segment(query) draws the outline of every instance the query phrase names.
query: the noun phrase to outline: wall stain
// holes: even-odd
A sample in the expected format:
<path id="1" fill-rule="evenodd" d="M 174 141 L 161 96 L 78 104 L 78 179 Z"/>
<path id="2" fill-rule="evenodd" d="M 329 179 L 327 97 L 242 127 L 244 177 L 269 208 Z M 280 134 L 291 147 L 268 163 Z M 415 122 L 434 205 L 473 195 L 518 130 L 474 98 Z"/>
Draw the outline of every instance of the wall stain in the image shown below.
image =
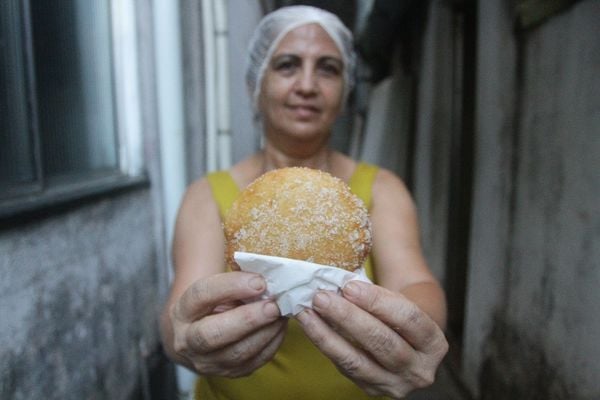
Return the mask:
<path id="1" fill-rule="evenodd" d="M 577 398 L 573 389 L 563 380 L 560 370 L 557 366 L 550 363 L 540 342 L 526 336 L 500 318 L 496 317 L 493 330 L 486 343 L 484 360 L 479 378 L 480 400 L 526 399 L 531 400 L 572 400 Z"/>
<path id="2" fill-rule="evenodd" d="M 139 344 L 142 339 L 154 343 L 155 338 L 157 299 L 152 286 L 147 284 L 155 279 L 151 269 L 127 279 L 118 279 L 106 267 L 101 274 L 99 286 L 85 288 L 75 285 L 66 278 L 50 289 L 46 288 L 40 291 L 28 325 L 27 345 L 21 350 L 3 349 L 0 379 L 0 398 L 14 400 L 39 398 L 52 399 L 127 399 L 138 383 L 135 378 L 123 381 L 123 377 L 134 378 L 140 376 L 140 369 L 145 360 L 140 353 Z"/>

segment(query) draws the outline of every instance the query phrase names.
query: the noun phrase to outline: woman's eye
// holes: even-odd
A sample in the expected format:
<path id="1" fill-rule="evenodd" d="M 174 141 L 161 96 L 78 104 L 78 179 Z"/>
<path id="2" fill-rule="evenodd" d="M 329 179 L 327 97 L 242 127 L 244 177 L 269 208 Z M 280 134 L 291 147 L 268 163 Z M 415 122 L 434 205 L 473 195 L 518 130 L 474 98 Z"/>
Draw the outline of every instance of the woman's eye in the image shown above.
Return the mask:
<path id="1" fill-rule="evenodd" d="M 276 70 L 285 70 L 290 69 L 293 67 L 293 63 L 289 62 L 284 62 L 277 65 L 276 66 Z"/>
<path id="2" fill-rule="evenodd" d="M 327 73 L 333 75 L 339 75 L 341 71 L 340 70 L 337 66 L 333 65 L 325 65 L 321 67 L 322 70 Z"/>
<path id="3" fill-rule="evenodd" d="M 279 72 L 283 72 L 284 73 L 293 71 L 298 65 L 298 64 L 295 60 L 291 59 L 284 59 L 280 60 L 277 60 L 274 64 L 274 70 Z"/>
<path id="4" fill-rule="evenodd" d="M 342 72 L 342 67 L 336 62 L 329 60 L 323 60 L 325 61 L 319 63 L 318 66 L 319 70 L 323 72 L 324 74 L 332 76 L 337 76 L 341 74 Z"/>

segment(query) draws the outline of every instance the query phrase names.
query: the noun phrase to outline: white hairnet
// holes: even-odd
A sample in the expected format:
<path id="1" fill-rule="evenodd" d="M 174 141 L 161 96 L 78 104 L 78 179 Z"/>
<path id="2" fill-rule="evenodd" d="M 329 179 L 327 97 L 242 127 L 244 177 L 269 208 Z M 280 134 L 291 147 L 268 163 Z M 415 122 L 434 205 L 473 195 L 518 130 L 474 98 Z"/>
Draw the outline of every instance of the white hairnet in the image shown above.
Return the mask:
<path id="1" fill-rule="evenodd" d="M 246 82 L 256 110 L 262 81 L 267 66 L 273 53 L 284 36 L 293 29 L 308 24 L 317 23 L 325 30 L 337 46 L 342 56 L 344 65 L 343 77 L 344 81 L 344 88 L 342 102 L 344 104 L 354 84 L 354 73 L 356 56 L 354 51 L 352 34 L 340 20 L 337 16 L 325 10 L 309 6 L 287 6 L 279 9 L 266 15 L 260 22 L 256 29 L 250 42 L 246 75 Z"/>

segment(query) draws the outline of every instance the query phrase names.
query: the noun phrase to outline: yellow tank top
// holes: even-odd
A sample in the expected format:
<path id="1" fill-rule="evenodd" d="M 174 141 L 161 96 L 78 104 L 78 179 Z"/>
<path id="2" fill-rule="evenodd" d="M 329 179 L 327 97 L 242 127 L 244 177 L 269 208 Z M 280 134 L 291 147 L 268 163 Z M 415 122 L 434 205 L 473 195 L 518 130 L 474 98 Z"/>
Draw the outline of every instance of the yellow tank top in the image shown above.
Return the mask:
<path id="1" fill-rule="evenodd" d="M 316 400 L 349 399 L 356 400 L 372 398 L 368 396 L 352 382 L 341 374 L 329 360 L 308 339 L 295 319 L 290 319 L 286 336 L 283 343 L 273 360 L 247 377 L 233 379 L 217 377 L 201 377 L 196 381 L 195 400 L 268 400 L 272 399 L 301 400 Z M 239 193 L 239 189 L 228 172 L 218 171 L 207 176 L 213 195 L 219 207 L 221 215 L 225 215 Z M 371 204 L 371 189 L 378 167 L 364 163 L 359 163 L 349 183 L 352 192 L 362 199 L 368 209 Z M 365 265 L 366 272 L 370 279 L 376 281 L 370 256 Z"/>

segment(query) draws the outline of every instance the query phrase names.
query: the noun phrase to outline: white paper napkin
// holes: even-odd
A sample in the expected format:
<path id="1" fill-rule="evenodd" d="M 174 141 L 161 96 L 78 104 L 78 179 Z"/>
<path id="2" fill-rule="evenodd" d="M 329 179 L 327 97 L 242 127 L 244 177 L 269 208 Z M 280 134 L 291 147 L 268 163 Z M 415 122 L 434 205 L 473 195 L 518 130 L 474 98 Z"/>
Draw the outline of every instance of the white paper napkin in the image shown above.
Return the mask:
<path id="1" fill-rule="evenodd" d="M 267 284 L 267 288 L 262 298 L 274 298 L 283 316 L 289 316 L 296 315 L 304 309 L 312 307 L 312 299 L 318 290 L 324 290 L 339 291 L 348 281 L 357 280 L 372 283 L 367 277 L 363 267 L 355 272 L 351 272 L 338 268 L 299 260 L 241 252 L 235 252 L 234 258 L 242 271 L 258 273 L 264 277 Z"/>

